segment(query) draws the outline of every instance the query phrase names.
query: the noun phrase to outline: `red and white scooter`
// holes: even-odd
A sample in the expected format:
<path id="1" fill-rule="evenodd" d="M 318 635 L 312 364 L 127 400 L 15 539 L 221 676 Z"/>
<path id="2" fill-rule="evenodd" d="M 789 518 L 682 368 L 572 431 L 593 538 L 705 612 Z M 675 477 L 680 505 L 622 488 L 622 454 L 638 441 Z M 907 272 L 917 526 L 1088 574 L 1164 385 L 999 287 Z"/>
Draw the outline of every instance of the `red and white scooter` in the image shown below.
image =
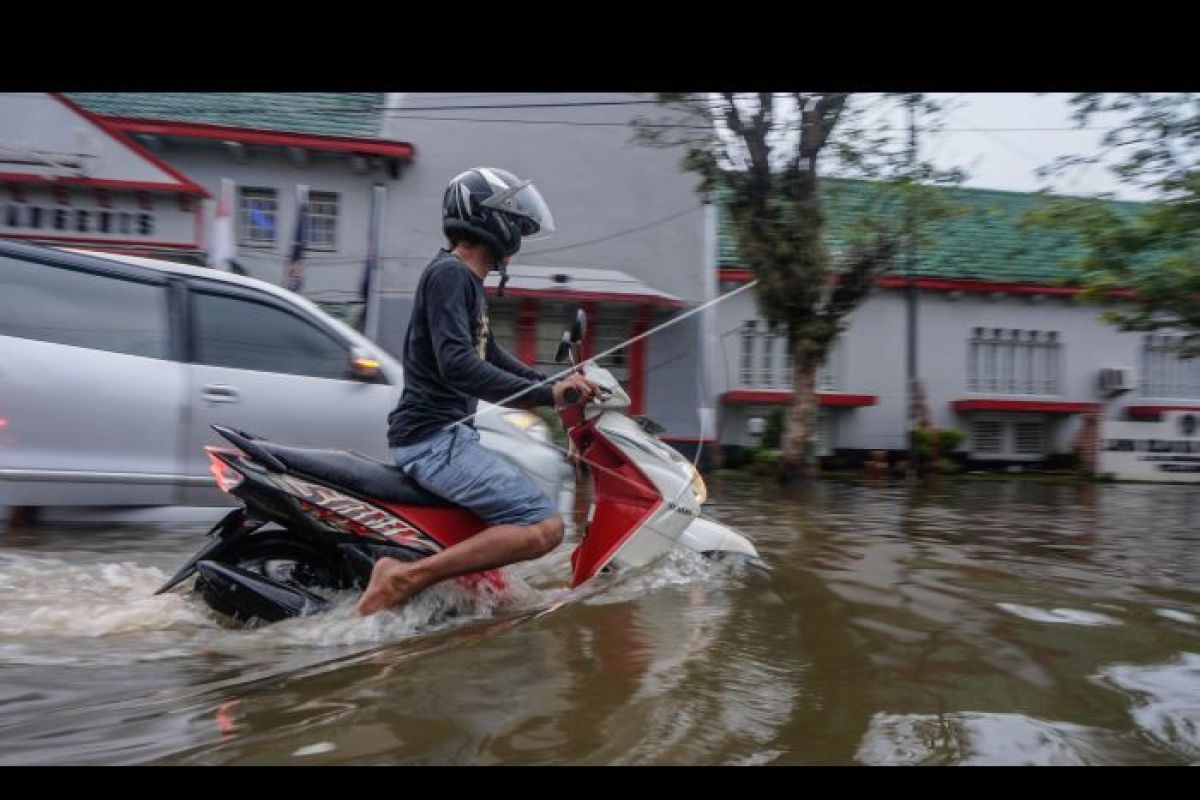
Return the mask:
<path id="1" fill-rule="evenodd" d="M 409 561 L 426 557 L 482 531 L 488 525 L 472 512 L 421 489 L 394 466 L 348 451 L 307 449 L 279 445 L 240 431 L 214 425 L 215 430 L 237 448 L 207 448 L 217 485 L 243 502 L 209 531 L 207 544 L 158 591 L 163 593 L 196 574 L 196 590 L 211 608 L 238 619 L 271 621 L 318 613 L 330 607 L 327 591 L 364 588 L 376 559 L 386 556 Z M 592 481 L 592 499 L 583 536 L 571 556 L 573 588 L 602 572 L 646 565 L 677 546 L 707 555 L 734 554 L 756 559 L 756 550 L 741 534 L 699 515 L 708 490 L 694 465 L 625 413 L 630 399 L 609 371 L 588 362 L 577 369 L 599 389 L 586 406 L 576 402 L 558 409 L 575 455 L 586 466 Z M 564 334 L 558 360 L 577 363 L 586 320 L 580 311 L 570 332 Z M 475 590 L 504 591 L 508 581 L 502 569 L 455 579 Z"/>

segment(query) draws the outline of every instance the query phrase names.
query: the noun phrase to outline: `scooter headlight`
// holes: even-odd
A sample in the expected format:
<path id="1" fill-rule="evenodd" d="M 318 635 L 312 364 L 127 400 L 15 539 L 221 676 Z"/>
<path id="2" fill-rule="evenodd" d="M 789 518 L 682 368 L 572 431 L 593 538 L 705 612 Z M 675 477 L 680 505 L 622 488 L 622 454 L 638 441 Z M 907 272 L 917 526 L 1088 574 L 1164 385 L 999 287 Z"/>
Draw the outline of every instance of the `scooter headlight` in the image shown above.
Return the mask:
<path id="1" fill-rule="evenodd" d="M 543 420 L 535 414 L 527 411 L 511 411 L 503 414 L 503 418 L 510 424 L 524 432 L 544 442 L 550 442 L 550 436 L 548 428 Z"/>
<path id="2" fill-rule="evenodd" d="M 698 505 L 703 505 L 707 500 L 708 494 L 706 485 L 698 470 L 695 465 L 689 463 L 691 475 L 690 485 Z"/>

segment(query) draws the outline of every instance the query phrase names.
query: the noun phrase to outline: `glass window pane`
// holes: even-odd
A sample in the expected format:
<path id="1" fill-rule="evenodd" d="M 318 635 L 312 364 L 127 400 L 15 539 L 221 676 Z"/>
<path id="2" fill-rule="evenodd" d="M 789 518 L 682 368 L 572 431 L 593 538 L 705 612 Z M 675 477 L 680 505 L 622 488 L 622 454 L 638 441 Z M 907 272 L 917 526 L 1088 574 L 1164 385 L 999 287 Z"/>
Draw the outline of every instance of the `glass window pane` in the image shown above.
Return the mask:
<path id="1" fill-rule="evenodd" d="M 170 357 L 166 287 L 94 273 L 0 256 L 0 335 L 12 336 L 144 357 L 164 359 Z"/>
<path id="2" fill-rule="evenodd" d="M 194 292 L 193 297 L 197 343 L 197 362 L 208 365 L 337 379 L 349 379 L 349 350 L 329 334 L 297 316 L 267 305 L 248 300 L 204 292 Z"/>

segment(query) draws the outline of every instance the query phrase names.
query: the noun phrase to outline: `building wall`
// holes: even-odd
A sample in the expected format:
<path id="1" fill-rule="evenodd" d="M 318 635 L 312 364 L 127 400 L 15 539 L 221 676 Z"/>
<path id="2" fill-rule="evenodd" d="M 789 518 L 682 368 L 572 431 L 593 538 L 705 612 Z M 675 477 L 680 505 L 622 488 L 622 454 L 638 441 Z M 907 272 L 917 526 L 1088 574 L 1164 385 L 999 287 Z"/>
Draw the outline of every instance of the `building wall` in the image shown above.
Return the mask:
<path id="1" fill-rule="evenodd" d="M 441 202 L 446 184 L 455 175 L 474 166 L 496 166 L 534 181 L 552 209 L 558 232 L 550 239 L 528 242 L 515 260 L 523 264 L 552 267 L 570 275 L 573 268 L 619 269 L 694 306 L 712 295 L 712 262 L 704 208 L 695 190 L 697 179 L 679 169 L 680 152 L 653 149 L 634 142 L 629 122 L 639 114 L 658 112 L 643 105 L 479 110 L 426 110 L 429 106 L 601 102 L 646 99 L 632 94 L 558 93 L 491 97 L 414 94 L 389 94 L 384 137 L 412 142 L 417 149 L 414 161 L 405 167 L 387 212 L 382 345 L 398 353 L 411 308 L 411 297 L 422 270 L 445 242 L 441 229 Z M 696 376 L 703 361 L 702 328 L 684 323 L 647 340 L 647 369 L 646 413 L 667 426 L 671 436 L 700 437 Z M 500 118 L 517 122 L 472 122 L 480 118 Z"/>
<path id="2" fill-rule="evenodd" d="M 0 172 L 36 179 L 30 183 L 19 179 L 0 181 L 0 236 L 86 248 L 100 246 L 174 249 L 195 252 L 201 197 L 190 187 L 125 142 L 107 132 L 75 109 L 47 93 L 0 93 Z M 56 183 L 56 177 L 99 182 L 97 186 Z"/>
<path id="3" fill-rule="evenodd" d="M 529 265 L 561 267 L 568 273 L 571 266 L 619 269 L 692 304 L 704 298 L 705 261 L 704 212 L 695 190 L 698 178 L 679 169 L 680 153 L 650 148 L 632 141 L 632 129 L 627 125 L 638 114 L 657 113 L 643 105 L 551 108 L 428 111 L 428 107 L 507 102 L 516 104 L 602 102 L 648 99 L 632 94 L 541 93 L 509 98 L 410 93 L 389 95 L 384 137 L 411 142 L 417 147 L 414 161 L 403 169 L 402 189 L 388 207 L 387 246 L 390 258 L 385 285 L 390 292 L 411 293 L 421 271 L 444 241 L 441 231 L 441 202 L 446 183 L 455 175 L 474 166 L 497 166 L 534 181 L 551 207 L 558 231 L 550 240 L 529 242 L 516 260 Z M 682 216 L 640 231 L 625 231 L 683 212 Z M 466 120 L 491 117 L 517 122 L 475 122 Z M 570 247 L 541 257 L 539 251 Z M 606 236 L 606 241 L 572 246 Z M 541 124 L 557 120 L 571 124 Z"/>
<path id="4" fill-rule="evenodd" d="M 1140 375 L 1143 334 L 1120 331 L 1100 319 L 1103 307 L 1063 297 L 934 292 L 922 291 L 919 298 L 918 329 L 919 374 L 924 383 L 932 424 L 969 430 L 970 413 L 957 413 L 950 404 L 957 399 L 991 398 L 1102 403 L 1105 418 L 1124 419 L 1128 404 L 1142 402 L 1178 403 L 1186 399 L 1149 397 L 1137 389 L 1109 400 L 1098 389 L 1099 370 L 1109 367 L 1131 368 L 1135 386 Z M 905 299 L 903 290 L 877 289 L 850 318 L 831 364 L 837 391 L 876 395 L 876 405 L 851 409 L 828 409 L 834 419 L 829 436 L 834 447 L 855 449 L 906 448 Z M 975 327 L 1058 332 L 1058 391 L 1052 395 L 972 391 L 968 385 L 968 345 Z M 741 326 L 744 321 L 758 318 L 751 292 L 719 305 L 718 325 L 722 360 L 716 373 L 723 392 L 740 387 Z M 1046 414 L 1049 452 L 1067 453 L 1080 423 L 1079 415 Z M 734 445 L 748 444 L 744 419 L 765 409 L 722 405 L 721 442 Z M 994 415 L 1006 419 L 1036 419 L 1020 412 Z"/>
<path id="5" fill-rule="evenodd" d="M 338 194 L 336 250 L 310 250 L 306 256 L 304 295 L 318 302 L 357 301 L 367 248 L 371 197 L 374 184 L 382 183 L 389 188 L 389 204 L 399 185 L 379 166 L 364 173 L 355 171 L 344 155 L 309 152 L 304 163 L 296 163 L 282 149 L 249 147 L 245 162 L 236 161 L 218 142 L 171 140 L 157 155 L 217 196 L 222 178 L 232 179 L 239 187 L 269 188 L 277 191 L 276 240 L 270 247 L 247 246 L 240 240 L 237 203 L 239 192 L 235 191 L 235 234 L 238 238 L 237 261 L 251 276 L 282 285 L 296 223 L 296 186 L 304 184 L 313 192 L 333 192 Z"/>

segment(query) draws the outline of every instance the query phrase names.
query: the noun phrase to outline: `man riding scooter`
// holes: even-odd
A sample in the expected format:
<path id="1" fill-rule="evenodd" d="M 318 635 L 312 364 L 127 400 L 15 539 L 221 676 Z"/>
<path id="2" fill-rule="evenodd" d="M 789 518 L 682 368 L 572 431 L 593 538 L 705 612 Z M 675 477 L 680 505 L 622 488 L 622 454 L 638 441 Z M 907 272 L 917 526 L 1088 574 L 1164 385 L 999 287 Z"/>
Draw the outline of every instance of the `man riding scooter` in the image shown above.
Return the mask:
<path id="1" fill-rule="evenodd" d="M 439 251 L 420 278 L 403 347 L 405 386 L 398 406 L 389 416 L 388 444 L 394 461 L 405 475 L 429 491 L 473 511 L 491 527 L 428 558 L 408 563 L 381 557 L 356 608 L 366 616 L 403 602 L 421 590 L 445 579 L 496 568 L 542 556 L 561 543 L 564 525 L 554 505 L 521 470 L 479 444 L 479 435 L 469 420 L 474 416 L 478 399 L 498 403 L 518 394 L 521 407 L 561 405 L 568 390 L 574 388 L 586 403 L 596 388 L 576 373 L 549 386 L 545 376 L 527 367 L 496 344 L 489 327 L 483 280 L 492 268 L 501 272 L 501 292 L 506 279 L 506 266 L 525 240 L 554 232 L 552 213 L 533 184 L 500 169 L 479 167 L 452 178 L 443 198 L 443 229 L 451 249 Z"/>

